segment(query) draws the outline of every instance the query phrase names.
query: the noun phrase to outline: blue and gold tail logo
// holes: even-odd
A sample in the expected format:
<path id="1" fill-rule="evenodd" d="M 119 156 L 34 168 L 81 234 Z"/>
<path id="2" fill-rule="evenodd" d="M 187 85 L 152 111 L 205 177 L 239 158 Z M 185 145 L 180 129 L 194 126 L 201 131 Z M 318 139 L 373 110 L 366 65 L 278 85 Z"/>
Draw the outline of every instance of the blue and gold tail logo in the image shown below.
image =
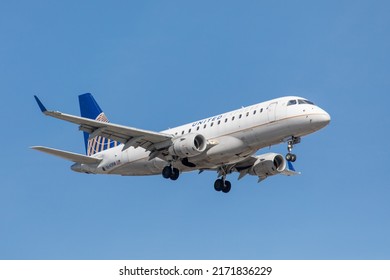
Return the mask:
<path id="1" fill-rule="evenodd" d="M 109 122 L 107 118 L 98 104 L 94 98 L 91 93 L 86 93 L 79 96 L 79 100 L 80 110 L 81 116 L 90 119 L 108 123 Z M 90 156 L 102 151 L 118 146 L 120 143 L 107 138 L 101 136 L 97 136 L 91 139 L 90 136 L 87 132 L 84 132 L 84 140 L 86 152 L 87 155 Z"/>
<path id="2" fill-rule="evenodd" d="M 99 152 L 115 147 L 119 145 L 119 141 L 114 141 L 110 139 L 101 136 L 97 136 L 93 138 L 88 140 L 87 151 L 87 156 L 91 156 Z M 96 119 L 97 121 L 104 122 L 108 123 L 109 121 L 103 112 L 101 113 L 100 113 Z"/>

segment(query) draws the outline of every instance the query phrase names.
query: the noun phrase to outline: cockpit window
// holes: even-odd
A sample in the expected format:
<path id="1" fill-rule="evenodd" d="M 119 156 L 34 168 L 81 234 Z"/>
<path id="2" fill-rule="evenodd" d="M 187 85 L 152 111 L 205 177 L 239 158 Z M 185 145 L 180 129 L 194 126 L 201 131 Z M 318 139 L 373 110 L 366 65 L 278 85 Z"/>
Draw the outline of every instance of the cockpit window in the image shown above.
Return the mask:
<path id="1" fill-rule="evenodd" d="M 287 104 L 287 106 L 296 105 L 297 103 L 297 101 L 295 100 L 290 100 Z"/>
<path id="2" fill-rule="evenodd" d="M 314 105 L 314 103 L 310 101 L 301 99 L 299 99 L 298 102 L 300 104 L 307 104 Z"/>

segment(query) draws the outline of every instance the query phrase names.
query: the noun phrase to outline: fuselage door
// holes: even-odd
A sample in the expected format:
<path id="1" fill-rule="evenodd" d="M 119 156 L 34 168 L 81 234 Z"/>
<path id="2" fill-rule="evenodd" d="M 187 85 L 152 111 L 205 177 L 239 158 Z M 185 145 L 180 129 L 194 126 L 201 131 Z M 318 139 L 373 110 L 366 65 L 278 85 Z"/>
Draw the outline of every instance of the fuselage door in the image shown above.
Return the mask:
<path id="1" fill-rule="evenodd" d="M 275 121 L 276 119 L 276 115 L 277 117 L 276 113 L 277 107 L 278 102 L 274 102 L 270 104 L 267 108 L 268 121 L 271 122 Z"/>

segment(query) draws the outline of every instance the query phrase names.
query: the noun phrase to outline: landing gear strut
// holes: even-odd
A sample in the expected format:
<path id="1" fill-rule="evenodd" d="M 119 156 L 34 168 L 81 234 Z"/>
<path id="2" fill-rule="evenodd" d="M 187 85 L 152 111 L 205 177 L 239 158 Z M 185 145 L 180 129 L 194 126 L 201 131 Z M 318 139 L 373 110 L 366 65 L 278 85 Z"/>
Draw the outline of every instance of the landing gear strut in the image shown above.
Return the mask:
<path id="1" fill-rule="evenodd" d="M 291 140 L 288 141 L 288 148 L 287 146 L 288 152 L 285 158 L 286 158 L 287 161 L 294 162 L 296 161 L 297 157 L 295 154 L 291 153 L 294 145 L 299 143 L 301 142 L 301 138 L 299 137 L 292 137 Z"/>
<path id="2" fill-rule="evenodd" d="M 175 181 L 176 180 L 179 178 L 180 173 L 179 169 L 175 168 L 174 169 L 171 165 L 164 167 L 164 168 L 162 172 L 162 176 L 166 179 L 170 179 Z"/>

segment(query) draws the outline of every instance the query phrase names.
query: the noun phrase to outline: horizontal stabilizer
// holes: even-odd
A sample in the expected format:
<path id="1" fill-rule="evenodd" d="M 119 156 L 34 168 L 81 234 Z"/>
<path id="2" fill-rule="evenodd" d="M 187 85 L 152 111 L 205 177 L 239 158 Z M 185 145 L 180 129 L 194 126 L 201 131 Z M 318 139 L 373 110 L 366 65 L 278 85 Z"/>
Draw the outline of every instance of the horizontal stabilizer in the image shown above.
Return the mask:
<path id="1" fill-rule="evenodd" d="M 40 146 L 33 146 L 32 149 L 36 150 L 53 155 L 58 157 L 78 163 L 87 164 L 92 164 L 101 162 L 102 159 L 100 159 L 79 154 L 65 151 L 46 147 Z"/>

